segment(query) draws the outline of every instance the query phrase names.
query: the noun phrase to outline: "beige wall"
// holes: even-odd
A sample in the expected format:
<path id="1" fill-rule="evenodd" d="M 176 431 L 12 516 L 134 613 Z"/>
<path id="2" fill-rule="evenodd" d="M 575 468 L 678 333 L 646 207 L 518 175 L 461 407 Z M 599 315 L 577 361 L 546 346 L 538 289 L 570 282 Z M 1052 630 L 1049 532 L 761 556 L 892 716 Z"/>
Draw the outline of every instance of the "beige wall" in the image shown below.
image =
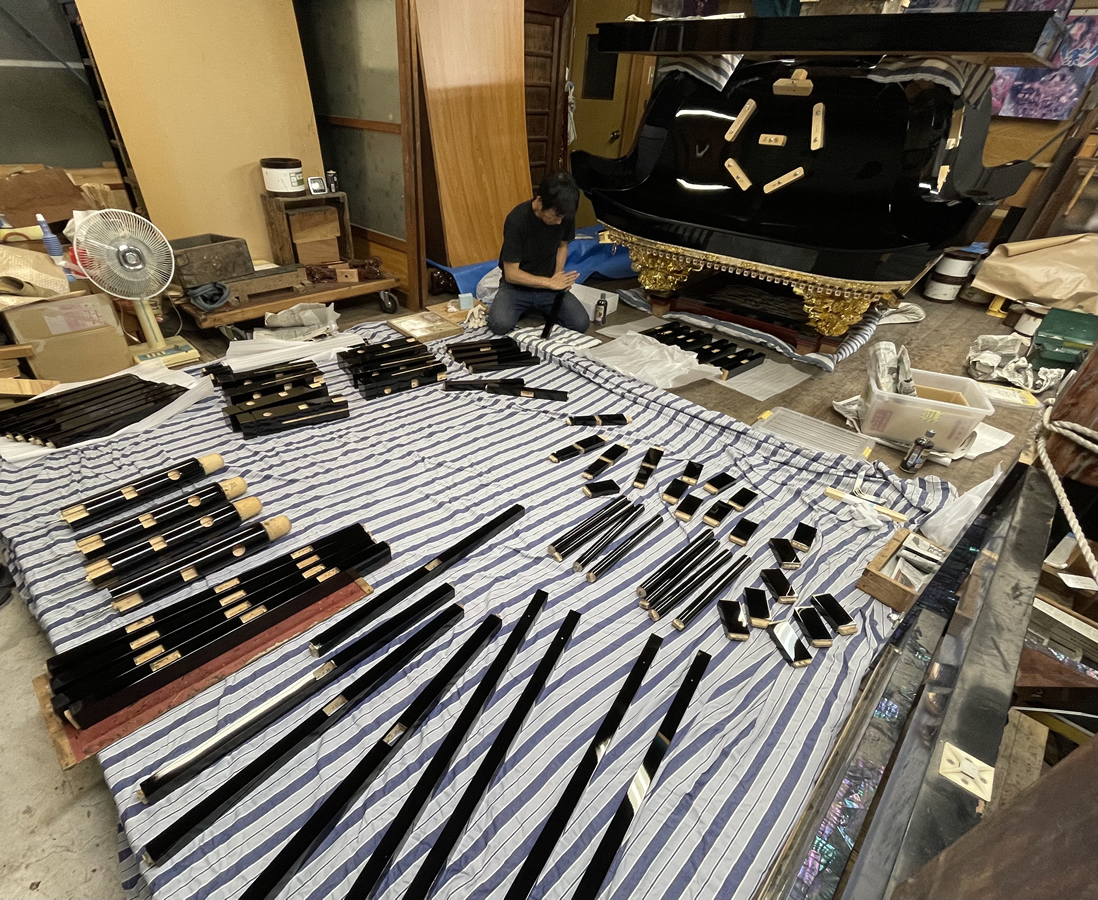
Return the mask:
<path id="1" fill-rule="evenodd" d="M 79 11 L 152 220 L 170 239 L 210 232 L 245 238 L 254 258 L 271 258 L 259 196 L 263 185 L 258 160 L 266 156 L 290 156 L 302 159 L 305 176 L 322 174 L 323 168 L 292 0 L 80 0 Z"/>

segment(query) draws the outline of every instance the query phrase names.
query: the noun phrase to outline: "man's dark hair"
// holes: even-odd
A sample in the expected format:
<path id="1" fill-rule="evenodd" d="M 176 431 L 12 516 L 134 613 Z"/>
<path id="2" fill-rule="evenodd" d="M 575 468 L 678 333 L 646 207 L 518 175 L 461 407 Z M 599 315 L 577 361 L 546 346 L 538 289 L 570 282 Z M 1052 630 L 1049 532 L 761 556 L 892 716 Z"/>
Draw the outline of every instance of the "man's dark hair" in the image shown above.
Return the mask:
<path id="1" fill-rule="evenodd" d="M 541 181 L 534 195 L 541 198 L 543 209 L 554 210 L 563 217 L 573 216 L 578 208 L 579 196 L 579 190 L 570 173 L 562 171 L 549 174 Z"/>

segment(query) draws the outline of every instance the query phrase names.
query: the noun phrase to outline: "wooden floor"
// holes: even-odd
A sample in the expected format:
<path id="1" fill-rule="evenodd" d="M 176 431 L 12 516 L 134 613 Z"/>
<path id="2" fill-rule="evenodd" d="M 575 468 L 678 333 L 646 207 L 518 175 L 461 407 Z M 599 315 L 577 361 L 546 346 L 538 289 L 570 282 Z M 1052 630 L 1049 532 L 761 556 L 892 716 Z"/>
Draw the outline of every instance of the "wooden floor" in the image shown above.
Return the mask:
<path id="1" fill-rule="evenodd" d="M 763 411 L 782 406 L 838 426 L 845 426 L 841 417 L 832 410 L 832 402 L 857 395 L 865 388 L 867 346 L 842 362 L 830 375 L 817 367 L 789 363 L 780 355 L 767 350 L 767 356 L 810 373 L 810 377 L 793 388 L 761 402 L 723 386 L 704 381 L 694 382 L 674 392 L 707 408 L 718 410 L 747 423 L 753 423 Z M 945 304 L 921 301 L 927 319 L 917 323 L 879 327 L 872 342 L 886 340 L 908 348 L 913 367 L 955 375 L 965 375 L 964 363 L 970 343 L 981 334 L 1009 334 L 999 319 L 987 315 L 982 309 L 957 303 Z M 1018 436 L 1003 449 L 972 460 L 957 460 L 947 467 L 928 463 L 920 474 L 941 476 L 963 491 L 988 478 L 998 463 L 1006 467 L 1019 455 L 1033 414 L 1019 409 L 999 409 L 984 421 Z M 391 317 L 381 312 L 375 295 L 342 301 L 337 307 L 341 331 L 367 321 L 382 321 Z M 223 356 L 229 341 L 216 329 L 198 331 L 186 315 L 184 334 L 200 351 L 204 362 Z M 870 459 L 883 461 L 903 477 L 896 466 L 904 454 L 878 445 Z M 621 304 L 606 324 L 619 324 L 641 318 L 646 314 Z M 538 324 L 541 319 L 531 318 L 519 324 Z M 616 281 L 605 286 L 610 289 L 623 285 Z M 609 341 L 593 329 L 590 333 Z"/>

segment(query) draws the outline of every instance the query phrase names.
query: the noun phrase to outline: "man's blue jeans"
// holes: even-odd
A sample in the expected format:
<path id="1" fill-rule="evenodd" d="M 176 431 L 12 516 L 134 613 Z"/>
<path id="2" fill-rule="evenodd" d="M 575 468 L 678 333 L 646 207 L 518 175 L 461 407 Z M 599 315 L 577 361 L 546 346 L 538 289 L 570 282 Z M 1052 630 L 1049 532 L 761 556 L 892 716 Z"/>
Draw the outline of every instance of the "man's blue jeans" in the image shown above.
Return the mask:
<path id="1" fill-rule="evenodd" d="M 501 279 L 499 289 L 490 307 L 487 318 L 489 328 L 496 334 L 502 335 L 510 332 L 524 315 L 530 312 L 536 312 L 546 317 L 550 314 L 557 291 L 519 288 Z M 582 333 L 586 331 L 590 324 L 589 317 L 584 307 L 570 291 L 564 297 L 556 322 L 563 327 Z"/>

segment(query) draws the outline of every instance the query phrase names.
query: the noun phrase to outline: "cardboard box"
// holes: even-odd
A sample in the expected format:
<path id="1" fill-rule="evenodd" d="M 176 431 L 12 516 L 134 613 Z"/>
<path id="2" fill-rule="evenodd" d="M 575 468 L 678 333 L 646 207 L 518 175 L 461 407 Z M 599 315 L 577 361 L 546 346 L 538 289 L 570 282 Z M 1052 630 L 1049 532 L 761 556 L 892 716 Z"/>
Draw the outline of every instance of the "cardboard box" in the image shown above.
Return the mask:
<path id="1" fill-rule="evenodd" d="M 110 297 L 100 293 L 61 300 L 46 300 L 12 309 L 2 313 L 7 329 L 16 342 L 31 345 L 35 355 L 27 361 L 36 378 L 69 383 L 107 376 L 133 365 L 122 328 L 115 314 Z"/>

